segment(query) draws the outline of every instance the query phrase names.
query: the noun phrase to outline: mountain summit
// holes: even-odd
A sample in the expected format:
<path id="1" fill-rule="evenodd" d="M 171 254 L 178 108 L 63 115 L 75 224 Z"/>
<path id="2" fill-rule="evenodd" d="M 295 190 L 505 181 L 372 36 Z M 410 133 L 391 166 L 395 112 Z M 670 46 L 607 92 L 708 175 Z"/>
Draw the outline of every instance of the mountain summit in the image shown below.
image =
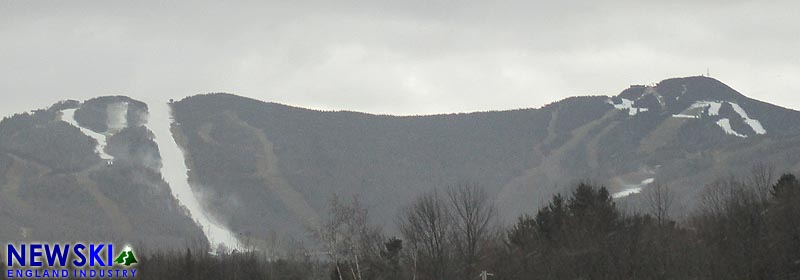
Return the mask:
<path id="1" fill-rule="evenodd" d="M 667 106 L 672 105 L 686 105 L 687 103 L 705 100 L 723 100 L 735 102 L 748 98 L 728 86 L 717 80 L 709 77 L 701 76 L 694 77 L 678 78 L 667 79 L 651 86 L 639 85 L 634 85 L 620 93 L 617 97 L 624 98 L 631 100 L 640 100 L 641 98 L 648 97 L 654 98 L 654 101 L 659 102 Z"/>
<path id="2" fill-rule="evenodd" d="M 749 108 L 755 111 L 758 116 L 766 119 L 770 126 L 784 115 L 772 106 L 748 98 L 720 82 L 714 79 L 706 77 L 692 77 L 666 80 L 652 86 L 634 85 L 609 101 L 615 108 L 628 111 L 631 116 L 646 112 L 661 115 L 668 114 L 675 118 L 702 119 L 712 120 L 727 134 L 743 138 L 750 136 L 767 134 L 767 130 L 759 119 L 751 117 L 744 108 Z M 781 127 L 775 126 L 779 134 L 783 132 Z M 791 128 L 796 129 L 796 121 Z"/>

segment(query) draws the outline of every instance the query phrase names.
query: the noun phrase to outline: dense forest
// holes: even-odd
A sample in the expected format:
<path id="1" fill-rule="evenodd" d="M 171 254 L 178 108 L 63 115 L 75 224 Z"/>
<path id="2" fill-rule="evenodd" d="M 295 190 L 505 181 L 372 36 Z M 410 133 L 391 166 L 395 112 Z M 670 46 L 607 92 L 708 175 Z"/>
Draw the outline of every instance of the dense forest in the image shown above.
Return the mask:
<path id="1" fill-rule="evenodd" d="M 316 234 L 324 248 L 313 250 L 280 260 L 271 260 L 257 251 L 212 257 L 198 251 L 181 254 L 151 256 L 165 261 L 151 262 L 143 261 L 142 274 L 159 278 L 149 272 L 175 271 L 173 267 L 184 267 L 193 279 L 455 279 L 474 279 L 484 270 L 494 274 L 493 279 L 798 279 L 800 273 L 800 181 L 792 174 L 784 174 L 774 183 L 769 168 L 758 167 L 746 178 L 722 178 L 704 188 L 701 209 L 680 223 L 671 217 L 673 195 L 668 187 L 657 184 L 643 195 L 650 204 L 648 213 L 624 213 L 614 202 L 605 188 L 583 183 L 577 185 L 569 195 L 555 195 L 547 206 L 532 215 L 523 215 L 511 227 L 503 228 L 496 223 L 496 208 L 481 187 L 474 185 L 459 185 L 421 195 L 399 213 L 396 222 L 402 233 L 396 237 L 384 235 L 380 228 L 367 223 L 368 209 L 363 208 L 357 198 L 349 200 L 331 199 L 330 215 Z M 163 279 L 183 276 L 179 273 Z"/>
<path id="2" fill-rule="evenodd" d="M 797 279 L 800 275 L 800 183 L 793 174 L 785 174 L 774 180 L 771 168 L 757 165 L 749 176 L 721 178 L 703 188 L 702 208 L 680 222 L 671 216 L 674 196 L 668 187 L 657 183 L 641 195 L 648 201 L 648 213 L 626 213 L 617 206 L 605 188 L 586 183 L 577 184 L 570 194 L 553 196 L 548 205 L 536 213 L 519 217 L 516 223 L 506 228 L 496 223 L 497 208 L 482 187 L 475 185 L 457 185 L 422 194 L 397 215 L 398 236 L 386 235 L 381 227 L 368 223 L 368 211 L 356 197 L 349 199 L 331 198 L 329 215 L 321 225 L 313 231 L 320 245 L 301 248 L 291 254 L 276 256 L 256 247 L 211 254 L 202 246 L 169 252 L 139 252 L 139 277 L 145 279 L 329 279 L 333 280 L 388 279 L 475 279 L 483 270 L 493 274 L 492 279 Z"/>
<path id="3" fill-rule="evenodd" d="M 603 186 L 614 196 L 653 180 L 669 185 L 674 192 L 675 215 L 687 216 L 699 206 L 702 186 L 727 173 L 747 172 L 754 158 L 780 166 L 783 171 L 800 170 L 800 112 L 751 99 L 717 80 L 706 77 L 685 77 L 665 80 L 650 86 L 634 85 L 615 96 L 581 96 L 567 98 L 539 108 L 420 116 L 391 116 L 342 111 L 322 111 L 266 102 L 225 93 L 213 93 L 187 97 L 171 103 L 177 125 L 174 130 L 177 139 L 186 152 L 191 184 L 201 193 L 208 212 L 217 217 L 233 232 L 246 235 L 257 242 L 267 242 L 274 231 L 278 236 L 308 241 L 306 228 L 317 224 L 324 218 L 330 196 L 350 197 L 356 195 L 369 210 L 371 222 L 385 225 L 394 233 L 394 218 L 409 201 L 442 185 L 472 183 L 484 186 L 488 195 L 503 203 L 497 204 L 499 219 L 506 225 L 524 213 L 534 213 L 558 193 L 566 194 L 578 181 L 589 180 Z M 724 120 L 743 137 L 728 134 L 717 123 Z M 758 135 L 747 123 L 759 123 L 766 132 Z M 619 201 L 625 204 L 641 204 L 635 195 Z M 624 109 L 623 99 L 638 109 Z"/>

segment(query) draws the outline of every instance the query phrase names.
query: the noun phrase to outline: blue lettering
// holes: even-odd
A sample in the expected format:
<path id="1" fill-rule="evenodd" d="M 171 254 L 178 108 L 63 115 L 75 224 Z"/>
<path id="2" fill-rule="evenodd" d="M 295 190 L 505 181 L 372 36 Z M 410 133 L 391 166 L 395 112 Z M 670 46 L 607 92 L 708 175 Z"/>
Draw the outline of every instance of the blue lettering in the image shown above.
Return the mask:
<path id="1" fill-rule="evenodd" d="M 50 250 L 50 246 L 47 244 L 45 244 L 45 252 L 47 260 L 49 266 L 55 266 L 56 260 L 58 261 L 58 266 L 66 266 L 69 248 L 68 244 L 64 245 L 63 251 L 59 249 L 61 245 L 57 244 L 53 245 L 53 250 Z"/>
<path id="2" fill-rule="evenodd" d="M 83 266 L 86 264 L 86 260 L 85 256 L 81 250 L 85 249 L 85 245 L 81 244 L 76 244 L 73 248 L 74 255 L 79 259 L 73 260 L 73 265 L 78 266 L 78 267 Z"/>
<path id="3" fill-rule="evenodd" d="M 26 265 L 25 256 L 25 249 L 26 245 L 22 244 L 20 245 L 21 249 L 21 253 L 17 251 L 13 244 L 8 244 L 7 251 L 8 256 L 7 259 L 7 265 L 10 267 L 14 265 L 13 259 L 17 259 L 16 260 L 20 266 L 24 266 Z"/>
<path id="4" fill-rule="evenodd" d="M 90 244 L 89 249 L 89 265 L 93 267 L 97 264 L 94 263 L 96 262 L 101 266 L 105 266 L 105 264 L 102 257 L 101 256 L 101 252 L 104 248 L 104 244 L 98 244 L 97 246 L 94 244 Z"/>
<path id="5" fill-rule="evenodd" d="M 30 266 L 38 267 L 42 266 L 42 262 L 38 259 L 42 256 L 41 248 L 42 250 L 42 244 L 30 244 L 29 247 L 30 253 L 29 258 Z"/>
<path id="6" fill-rule="evenodd" d="M 108 268 L 113 266 L 114 255 L 113 257 L 114 250 L 113 252 L 113 244 L 107 244 L 107 253 L 108 257 L 106 260 Z"/>

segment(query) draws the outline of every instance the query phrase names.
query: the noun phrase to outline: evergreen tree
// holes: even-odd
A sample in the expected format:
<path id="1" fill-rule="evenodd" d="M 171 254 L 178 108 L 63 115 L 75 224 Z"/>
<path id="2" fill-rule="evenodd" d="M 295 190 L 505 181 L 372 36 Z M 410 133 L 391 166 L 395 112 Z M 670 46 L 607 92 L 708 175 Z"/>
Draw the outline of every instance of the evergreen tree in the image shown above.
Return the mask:
<path id="1" fill-rule="evenodd" d="M 800 181 L 792 174 L 785 174 L 780 177 L 778 181 L 773 187 L 771 192 L 774 198 L 779 201 L 783 201 L 790 200 L 800 192 Z"/>
<path id="2" fill-rule="evenodd" d="M 400 255 L 403 248 L 402 242 L 403 241 L 395 237 L 393 237 L 387 241 L 384 245 L 386 250 L 380 253 L 386 263 L 387 269 L 383 274 L 385 274 L 385 279 L 401 279 Z"/>
<path id="3" fill-rule="evenodd" d="M 793 174 L 784 174 L 773 187 L 771 192 L 774 198 L 767 211 L 767 218 L 769 226 L 769 247 L 771 262 L 773 266 L 771 273 L 776 275 L 800 277 L 800 217 L 800 186 L 800 182 Z"/>

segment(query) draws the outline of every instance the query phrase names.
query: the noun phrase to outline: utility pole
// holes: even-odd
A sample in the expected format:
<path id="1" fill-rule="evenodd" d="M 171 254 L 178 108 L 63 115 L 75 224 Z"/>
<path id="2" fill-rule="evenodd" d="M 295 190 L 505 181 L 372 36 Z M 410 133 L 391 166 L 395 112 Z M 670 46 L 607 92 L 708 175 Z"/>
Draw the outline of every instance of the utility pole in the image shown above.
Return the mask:
<path id="1" fill-rule="evenodd" d="M 486 270 L 482 271 L 480 275 L 481 279 L 482 280 L 487 280 L 488 278 L 488 276 L 494 276 L 494 274 L 490 273 L 489 274 Z"/>

